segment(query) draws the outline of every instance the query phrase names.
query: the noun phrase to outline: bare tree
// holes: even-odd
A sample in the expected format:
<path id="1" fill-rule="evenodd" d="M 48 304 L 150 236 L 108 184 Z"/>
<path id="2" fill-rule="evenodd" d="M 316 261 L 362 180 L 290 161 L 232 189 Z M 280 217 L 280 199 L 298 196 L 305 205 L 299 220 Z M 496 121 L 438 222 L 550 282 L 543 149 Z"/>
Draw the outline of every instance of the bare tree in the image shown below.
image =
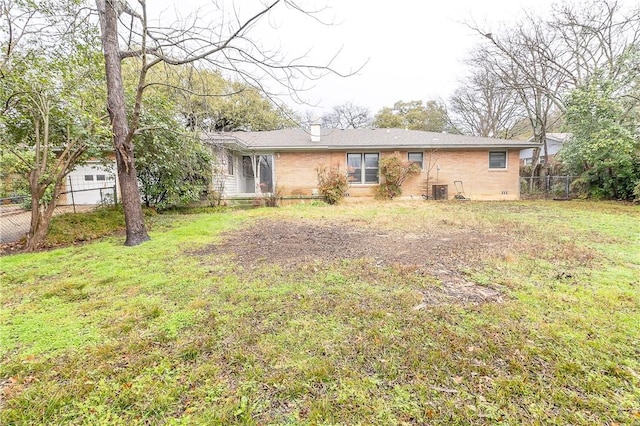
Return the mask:
<path id="1" fill-rule="evenodd" d="M 308 109 L 298 113 L 296 120 L 300 127 L 308 130 L 312 124 L 318 121 L 318 115 L 313 111 Z"/>
<path id="2" fill-rule="evenodd" d="M 626 9 L 623 2 L 615 0 L 593 0 L 584 4 L 560 3 L 554 7 L 553 19 L 549 23 L 550 29 L 556 33 L 562 47 L 546 58 L 550 66 L 562 72 L 573 87 L 578 87 L 587 84 L 595 74 L 613 80 L 617 79 L 624 70 L 625 57 L 640 46 L 640 6 L 636 5 L 630 9 Z"/>
<path id="3" fill-rule="evenodd" d="M 546 140 L 546 134 L 550 124 L 550 119 L 555 109 L 562 106 L 562 97 L 566 90 L 566 81 L 559 71 L 549 66 L 547 58 L 557 45 L 555 35 L 549 31 L 548 25 L 535 16 L 529 15 L 513 29 L 496 34 L 473 27 L 479 34 L 483 35 L 488 42 L 478 47 L 474 53 L 472 60 L 477 63 L 484 63 L 501 85 L 511 91 L 517 96 L 530 124 L 534 139 L 541 147 L 546 161 L 548 154 Z M 536 172 L 538 164 L 534 164 L 532 168 Z M 534 157 L 538 157 L 535 152 Z"/>
<path id="4" fill-rule="evenodd" d="M 524 111 L 515 92 L 504 86 L 499 78 L 488 68 L 484 60 L 481 64 L 475 64 L 470 76 L 465 79 L 451 97 L 449 101 L 452 113 L 452 120 L 455 128 L 466 134 L 485 137 L 511 138 L 516 136 L 514 132 L 518 123 L 524 116 Z"/>
<path id="5" fill-rule="evenodd" d="M 142 129 L 138 129 L 143 102 L 143 94 L 148 85 L 147 74 L 151 68 L 158 66 L 173 66 L 201 62 L 218 71 L 232 73 L 269 96 L 273 96 L 277 93 L 267 86 L 274 84 L 287 91 L 297 100 L 297 82 L 316 79 L 328 73 L 345 76 L 332 68 L 333 57 L 323 65 L 309 64 L 304 61 L 304 57 L 287 60 L 279 54 L 265 49 L 250 37 L 251 30 L 278 8 L 288 8 L 305 16 L 315 17 L 316 12 L 307 11 L 301 5 L 289 0 L 274 0 L 262 3 L 245 18 L 237 9 L 229 17 L 221 7 L 203 14 L 196 13 L 182 22 L 166 27 L 149 25 L 145 0 L 139 0 L 135 9 L 124 0 L 96 0 L 100 20 L 107 78 L 108 105 L 113 131 L 113 138 L 126 225 L 126 245 L 137 245 L 149 239 L 143 220 L 134 159 L 134 138 Z M 132 57 L 138 58 L 140 65 L 134 103 L 128 115 L 122 79 L 121 61 Z"/>
<path id="6" fill-rule="evenodd" d="M 322 123 L 324 127 L 331 128 L 347 129 L 348 128 L 358 128 L 367 127 L 371 125 L 373 121 L 371 114 L 368 108 L 356 105 L 348 101 L 347 103 L 333 107 L 332 112 L 325 114 L 322 118 Z"/>
<path id="7" fill-rule="evenodd" d="M 534 139 L 540 143 L 545 160 L 547 160 L 546 132 L 565 111 L 566 96 L 572 90 L 587 83 L 595 76 L 618 79 L 623 77 L 633 79 L 633 73 L 627 73 L 625 57 L 637 51 L 640 38 L 640 9 L 636 6 L 626 11 L 617 0 L 599 0 L 584 4 L 572 4 L 564 3 L 556 7 L 551 21 L 530 14 L 509 29 L 498 34 L 474 24 L 468 25 L 487 41 L 474 52 L 475 62 L 484 63 L 504 87 L 516 93 L 530 123 Z M 534 172 L 537 165 L 538 153 L 534 152 Z"/>
<path id="8" fill-rule="evenodd" d="M 427 199 L 434 199 L 434 194 L 429 195 L 431 189 L 431 184 L 432 170 L 437 167 L 439 157 L 437 148 L 425 150 L 425 157 L 424 172 L 426 172 L 425 182 L 426 190 L 425 194 L 422 196 Z"/>

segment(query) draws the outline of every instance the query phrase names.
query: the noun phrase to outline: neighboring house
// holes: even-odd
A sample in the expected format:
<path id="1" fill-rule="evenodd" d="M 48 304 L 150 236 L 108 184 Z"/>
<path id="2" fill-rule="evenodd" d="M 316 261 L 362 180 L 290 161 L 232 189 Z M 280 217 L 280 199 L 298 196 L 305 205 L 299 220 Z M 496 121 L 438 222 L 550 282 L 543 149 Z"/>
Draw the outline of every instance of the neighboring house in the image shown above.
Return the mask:
<path id="1" fill-rule="evenodd" d="M 379 180 L 379 159 L 397 152 L 403 159 L 420 163 L 422 172 L 406 181 L 403 187 L 403 197 L 420 198 L 425 195 L 436 198 L 451 199 L 458 193 L 454 181 L 462 181 L 465 196 L 477 200 L 519 200 L 519 152 L 538 145 L 529 142 L 397 129 L 322 129 L 317 125 L 312 125 L 310 132 L 303 129 L 286 129 L 273 131 L 218 133 L 205 135 L 205 142 L 217 148 L 220 172 L 214 182 L 227 198 L 252 196 L 256 194 L 274 192 L 277 185 L 283 196 L 317 196 L 317 179 L 316 168 L 321 164 L 338 167 L 350 176 L 349 198 L 372 197 Z"/>
<path id="2" fill-rule="evenodd" d="M 85 164 L 76 166 L 65 178 L 65 189 L 58 203 L 61 205 L 95 205 L 114 202 L 114 196 L 117 196 L 119 189 L 117 183 L 117 177 L 115 160 L 109 158 L 102 161 L 89 161 Z"/>
<path id="3" fill-rule="evenodd" d="M 553 163 L 556 155 L 571 135 L 568 133 L 548 133 L 546 136 L 548 157 L 550 163 Z M 533 156 L 535 152 L 535 148 L 529 148 L 521 151 L 520 154 L 520 159 L 521 165 L 528 166 L 533 164 Z M 544 164 L 544 155 L 543 148 L 540 146 L 539 155 L 539 164 Z M 534 138 L 530 138 L 527 142 L 532 142 Z"/>

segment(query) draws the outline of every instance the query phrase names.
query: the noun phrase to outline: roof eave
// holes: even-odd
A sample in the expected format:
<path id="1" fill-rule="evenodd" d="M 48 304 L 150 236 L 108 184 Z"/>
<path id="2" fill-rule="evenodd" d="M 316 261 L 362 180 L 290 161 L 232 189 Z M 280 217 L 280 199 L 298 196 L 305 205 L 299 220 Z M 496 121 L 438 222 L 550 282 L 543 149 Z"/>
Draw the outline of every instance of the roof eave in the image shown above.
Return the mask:
<path id="1" fill-rule="evenodd" d="M 461 144 L 433 145 L 415 144 L 417 145 L 350 145 L 330 146 L 326 145 L 300 146 L 281 146 L 277 145 L 269 146 L 248 146 L 247 149 L 252 150 L 294 151 L 331 151 L 354 150 L 397 150 L 420 149 L 426 150 L 429 149 L 523 149 L 539 147 L 539 144 L 500 145 Z"/>

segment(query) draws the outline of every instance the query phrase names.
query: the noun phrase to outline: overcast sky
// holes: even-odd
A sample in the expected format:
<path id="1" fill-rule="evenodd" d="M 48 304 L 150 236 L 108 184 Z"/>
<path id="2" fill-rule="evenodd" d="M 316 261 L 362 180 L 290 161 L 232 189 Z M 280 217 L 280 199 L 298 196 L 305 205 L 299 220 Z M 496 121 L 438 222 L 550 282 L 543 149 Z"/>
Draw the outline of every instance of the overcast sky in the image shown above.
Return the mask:
<path id="1" fill-rule="evenodd" d="M 472 19 L 496 28 L 521 16 L 523 9 L 541 9 L 541 5 L 550 5 L 552 0 L 444 0 L 436 2 L 409 0 L 380 1 L 354 0 L 336 0 L 332 4 L 339 25 L 319 30 L 324 34 L 326 48 L 342 47 L 342 66 L 355 65 L 368 61 L 364 68 L 356 75 L 346 79 L 329 77 L 319 82 L 309 97 L 324 108 L 348 102 L 368 107 L 374 115 L 382 106 L 392 106 L 396 101 L 439 99 L 446 100 L 456 87 L 465 73 L 464 60 L 469 50 L 480 38 L 463 24 Z M 297 43 L 306 41 L 301 37 Z"/>
<path id="2" fill-rule="evenodd" d="M 326 21 L 333 21 L 334 25 L 321 25 L 308 18 L 281 10 L 276 10 L 269 19 L 253 30 L 253 35 L 267 45 L 274 45 L 290 56 L 304 53 L 311 48 L 308 57 L 309 62 L 321 63 L 342 48 L 341 53 L 335 66 L 343 72 L 367 62 L 361 71 L 349 78 L 327 77 L 315 83 L 315 87 L 302 95 L 311 103 L 319 105 L 316 111 L 319 115 L 333 106 L 349 102 L 368 107 L 374 115 L 382 106 L 390 106 L 397 101 L 438 99 L 447 100 L 465 73 L 464 60 L 469 50 L 480 38 L 462 24 L 471 20 L 485 24 L 494 31 L 522 16 L 524 10 L 544 13 L 551 9 L 552 0 L 445 0 L 434 2 L 411 0 L 318 0 L 314 4 L 325 4 L 330 7 L 321 14 Z M 158 0 L 153 7 L 164 7 L 165 14 L 177 4 L 180 13 L 184 14 L 207 0 L 184 0 L 177 2 L 170 0 Z M 236 0 L 235 5 L 248 11 L 251 5 L 260 4 L 259 0 Z M 299 111 L 313 109 L 305 105 L 293 106 Z"/>

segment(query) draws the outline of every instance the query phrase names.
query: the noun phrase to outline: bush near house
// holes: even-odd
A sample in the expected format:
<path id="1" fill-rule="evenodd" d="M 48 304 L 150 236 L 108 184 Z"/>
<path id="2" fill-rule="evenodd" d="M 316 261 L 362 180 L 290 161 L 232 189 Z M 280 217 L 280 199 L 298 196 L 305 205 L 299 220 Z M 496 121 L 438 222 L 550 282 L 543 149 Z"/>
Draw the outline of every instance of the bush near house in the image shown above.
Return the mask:
<path id="1" fill-rule="evenodd" d="M 403 161 L 397 152 L 390 156 L 384 157 L 380 161 L 379 168 L 379 172 L 382 178 L 380 183 L 375 190 L 376 198 L 381 199 L 392 199 L 402 194 L 402 184 L 409 178 L 420 173 L 420 166 L 414 163 L 407 161 Z"/>
<path id="2" fill-rule="evenodd" d="M 321 164 L 316 169 L 319 191 L 325 201 L 329 204 L 335 204 L 340 202 L 344 197 L 349 187 L 349 183 L 347 175 L 345 173 L 341 172 L 338 166 L 329 167 L 325 165 Z"/>

